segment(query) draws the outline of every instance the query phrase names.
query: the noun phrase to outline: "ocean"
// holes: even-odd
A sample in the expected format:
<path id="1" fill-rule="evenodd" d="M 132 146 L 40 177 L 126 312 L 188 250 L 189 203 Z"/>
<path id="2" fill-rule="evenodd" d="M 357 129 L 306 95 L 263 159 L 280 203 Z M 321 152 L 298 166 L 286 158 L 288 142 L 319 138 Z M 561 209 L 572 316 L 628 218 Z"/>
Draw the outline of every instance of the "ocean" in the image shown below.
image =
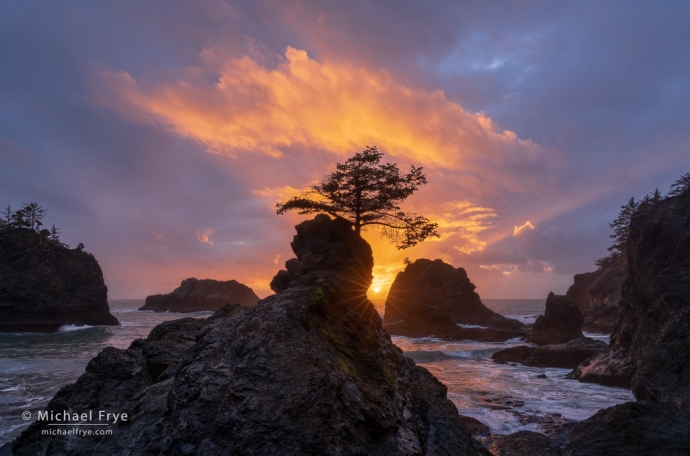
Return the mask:
<path id="1" fill-rule="evenodd" d="M 501 343 L 483 343 L 470 341 L 446 342 L 431 338 L 416 339 L 394 336 L 392 341 L 418 364 L 426 368 L 448 387 L 448 396 L 457 406 L 461 414 L 474 417 L 488 425 L 493 433 L 507 434 L 519 430 L 543 431 L 544 418 L 585 419 L 603 408 L 634 399 L 630 390 L 582 383 L 564 378 L 569 369 L 541 368 L 495 364 L 489 357 L 498 350 L 521 344 L 517 339 Z M 144 304 L 144 300 L 109 300 L 111 311 L 121 323 L 121 327 L 62 327 L 59 332 L 51 334 L 0 334 L 0 446 L 16 437 L 31 421 L 22 420 L 22 412 L 30 411 L 35 418 L 37 410 L 43 410 L 54 394 L 64 385 L 75 382 L 91 359 L 105 347 L 127 348 L 135 338 L 145 338 L 153 327 L 164 321 L 187 317 L 206 318 L 211 312 L 187 314 L 140 312 L 136 310 Z M 544 309 L 544 299 L 498 300 L 485 299 L 483 303 L 498 313 L 530 324 Z M 589 335 L 607 342 L 608 335 Z M 547 378 L 538 378 L 543 373 Z"/>

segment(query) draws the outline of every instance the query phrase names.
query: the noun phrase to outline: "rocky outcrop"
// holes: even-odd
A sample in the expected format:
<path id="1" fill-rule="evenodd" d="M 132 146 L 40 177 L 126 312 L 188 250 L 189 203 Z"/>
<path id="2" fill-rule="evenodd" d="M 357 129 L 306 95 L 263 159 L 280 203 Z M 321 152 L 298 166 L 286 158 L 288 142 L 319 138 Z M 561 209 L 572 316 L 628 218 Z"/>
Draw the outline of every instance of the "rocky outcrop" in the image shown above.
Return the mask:
<path id="1" fill-rule="evenodd" d="M 137 310 L 146 311 L 167 312 L 167 311 L 187 313 L 201 311 L 214 311 L 227 304 L 233 304 L 237 303 L 243 306 L 250 306 L 256 304 L 259 299 L 252 289 L 234 280 L 220 281 L 209 279 L 199 280 L 195 278 L 189 278 L 182 281 L 181 285 L 171 293 L 148 296 L 145 301 L 145 305 Z"/>
<path id="2" fill-rule="evenodd" d="M 107 300 L 107 288 L 104 282 L 102 270 L 93 255 L 79 248 L 71 250 L 58 242 L 49 241 L 47 236 L 30 229 L 8 227 L 0 230 L 0 332 L 53 332 L 63 325 L 119 325 L 118 321 L 110 312 Z"/>
<path id="3" fill-rule="evenodd" d="M 629 383 L 637 400 L 653 400 L 678 404 L 689 404 L 690 392 L 690 307 L 690 204 L 690 194 L 666 199 L 633 215 L 631 222 L 627 248 L 629 276 L 623 287 L 623 313 L 611 337 L 610 350 L 577 369 L 575 377 L 584 381 L 595 381 L 605 384 L 613 379 L 620 383 Z"/>
<path id="4" fill-rule="evenodd" d="M 497 435 L 485 440 L 484 443 L 491 453 L 495 456 L 562 456 L 563 452 L 551 439 L 543 434 L 530 431 L 520 431 L 507 435 Z"/>
<path id="5" fill-rule="evenodd" d="M 574 369 L 584 361 L 597 355 L 605 351 L 609 347 L 606 343 L 589 338 L 584 338 L 575 339 L 563 344 L 549 345 L 538 347 L 520 346 L 508 348 L 492 354 L 492 359 L 498 363 L 506 363 L 510 362 L 519 363 L 527 366 L 542 367 L 550 367 Z"/>
<path id="6" fill-rule="evenodd" d="M 45 423 L 34 423 L 13 443 L 16 455 L 51 454 L 139 455 L 158 454 L 280 454 L 387 455 L 391 454 L 490 455 L 468 432 L 452 402 L 446 398 L 446 387 L 393 346 L 377 312 L 363 294 L 371 282 L 372 249 L 345 222 L 320 216 L 299 225 L 292 246 L 298 258 L 278 292 L 251 307 L 229 306 L 218 311 L 211 319 L 167 331 L 165 348 L 150 349 L 156 330 L 144 341 L 135 341 L 128 350 L 105 349 L 90 365 L 75 385 L 63 388 L 49 404 L 48 409 L 104 409 L 129 413 L 129 421 L 111 426 L 113 435 L 100 438 L 66 438 L 40 435 Z M 89 384 L 107 384 L 111 394 L 105 395 L 89 389 Z M 161 366 L 152 371 L 150 367 L 155 354 Z M 321 242 L 330 237 L 332 244 Z"/>
<path id="7" fill-rule="evenodd" d="M 574 275 L 574 282 L 566 292 L 566 296 L 571 297 L 583 314 L 588 309 L 593 307 L 612 306 L 618 306 L 622 298 L 622 286 L 628 276 L 628 267 L 627 258 L 621 257 L 610 265 L 606 267 L 593 272 Z"/>
<path id="8" fill-rule="evenodd" d="M 662 456 L 685 456 L 690 454 L 690 413 L 680 411 L 676 405 L 647 401 L 628 402 L 601 410 L 591 417 L 576 424 L 569 433 L 565 445 L 564 454 L 568 456 L 657 455 Z"/>
<path id="9" fill-rule="evenodd" d="M 587 308 L 583 314 L 583 320 L 582 330 L 593 333 L 608 334 L 612 333 L 615 325 L 620 319 L 622 311 L 622 307 L 615 305 L 608 305 L 604 306 Z"/>
<path id="10" fill-rule="evenodd" d="M 539 315 L 536 320 L 532 328 L 525 338 L 526 341 L 541 345 L 559 344 L 583 337 L 581 329 L 583 321 L 582 315 L 574 301 L 566 296 L 560 296 L 549 293 L 546 303 L 545 311 L 544 315 Z"/>
<path id="11" fill-rule="evenodd" d="M 481 337 L 487 328 L 493 335 L 480 340 L 504 340 L 522 335 L 526 331 L 522 323 L 502 316 L 489 309 L 484 305 L 463 268 L 456 268 L 440 260 L 420 259 L 406 266 L 405 270 L 399 273 L 391 286 L 385 306 L 384 327 L 393 334 L 420 337 L 433 335 L 451 339 Z M 458 325 L 482 327 L 478 328 L 459 327 Z"/>

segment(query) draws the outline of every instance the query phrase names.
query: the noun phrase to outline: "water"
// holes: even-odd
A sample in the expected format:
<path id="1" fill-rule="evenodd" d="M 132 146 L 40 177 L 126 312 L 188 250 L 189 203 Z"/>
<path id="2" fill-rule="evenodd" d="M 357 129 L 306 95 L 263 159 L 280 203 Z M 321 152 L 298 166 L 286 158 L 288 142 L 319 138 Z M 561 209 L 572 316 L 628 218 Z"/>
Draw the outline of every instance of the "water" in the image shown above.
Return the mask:
<path id="1" fill-rule="evenodd" d="M 161 322 L 190 316 L 200 318 L 209 316 L 213 312 L 201 312 L 189 314 L 141 312 L 135 310 L 144 305 L 144 300 L 109 300 L 111 312 L 119 320 L 122 326 L 78 327 L 63 325 L 56 334 L 31 334 L 27 333 L 7 334 L 0 333 L 0 446 L 16 437 L 29 424 L 21 419 L 22 412 L 29 410 L 35 417 L 37 410 L 43 410 L 49 401 L 62 386 L 75 382 L 82 373 L 90 360 L 106 347 L 127 348 L 134 339 L 146 337 L 152 328 Z"/>
<path id="2" fill-rule="evenodd" d="M 393 337 L 393 341 L 419 364 L 427 368 L 448 387 L 448 395 L 463 415 L 473 416 L 488 425 L 496 433 L 509 433 L 520 429 L 541 430 L 533 418 L 557 414 L 565 418 L 579 420 L 589 417 L 601 408 L 634 399 L 629 390 L 604 387 L 562 379 L 569 370 L 534 368 L 495 364 L 490 360 L 491 354 L 503 348 L 519 345 L 519 341 L 509 341 L 504 343 L 446 342 L 428 338 L 416 339 Z M 21 412 L 42 410 L 61 386 L 74 382 L 82 374 L 89 360 L 105 347 L 127 348 L 133 339 L 146 337 L 152 328 L 161 322 L 190 316 L 200 318 L 209 316 L 211 311 L 192 314 L 137 312 L 144 300 L 110 300 L 111 311 L 121 323 L 121 327 L 62 327 L 59 332 L 51 334 L 0 334 L 0 446 L 16 437 L 29 424 L 21 419 Z M 544 300 L 484 300 L 486 305 L 499 313 L 530 324 L 544 308 Z M 608 336 L 598 335 L 601 340 L 608 341 Z M 540 374 L 546 374 L 547 378 L 535 378 Z"/>

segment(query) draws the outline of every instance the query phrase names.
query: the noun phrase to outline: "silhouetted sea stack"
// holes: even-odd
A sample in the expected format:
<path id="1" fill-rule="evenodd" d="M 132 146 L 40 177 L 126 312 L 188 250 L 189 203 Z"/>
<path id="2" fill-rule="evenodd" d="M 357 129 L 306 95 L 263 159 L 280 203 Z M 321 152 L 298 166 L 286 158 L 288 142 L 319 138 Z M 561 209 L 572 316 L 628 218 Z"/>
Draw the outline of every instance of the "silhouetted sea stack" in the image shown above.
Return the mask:
<path id="1" fill-rule="evenodd" d="M 107 300 L 107 288 L 104 282 L 102 270 L 93 255 L 80 249 L 70 249 L 58 242 L 49 241 L 46 230 L 42 233 L 24 228 L 5 227 L 0 232 L 0 332 L 52 332 L 64 325 L 119 325 L 118 321 L 110 312 Z"/>
<path id="2" fill-rule="evenodd" d="M 525 338 L 526 341 L 541 345 L 562 344 L 574 339 L 584 337 L 581 329 L 583 322 L 583 316 L 573 300 L 566 296 L 549 293 L 545 305 L 545 314 L 538 316 L 532 328 Z"/>
<path id="3" fill-rule="evenodd" d="M 516 320 L 507 318 L 492 311 L 484 305 L 463 268 L 455 268 L 439 259 L 435 260 L 420 259 L 407 265 L 404 271 L 398 273 L 390 289 L 385 305 L 384 326 L 390 333 L 412 337 L 436 336 L 451 339 L 472 339 L 500 341 L 523 335 L 525 331 L 524 325 Z"/>
<path id="4" fill-rule="evenodd" d="M 298 263 L 291 266 L 292 271 L 277 293 L 250 307 L 226 306 L 204 321 L 189 319 L 161 324 L 144 340 L 137 340 L 126 350 L 107 348 L 92 361 L 76 384 L 62 388 L 47 409 L 81 411 L 86 409 L 124 411 L 130 414 L 127 422 L 110 426 L 114 435 L 88 438 L 40 435 L 49 423 L 36 421 L 12 445 L 17 455 L 53 454 L 138 455 L 150 454 L 365 455 L 431 454 L 436 455 L 491 455 L 468 433 L 453 403 L 446 398 L 446 387 L 392 344 L 372 303 L 363 294 L 371 283 L 372 250 L 345 221 L 318 216 L 297 226 L 297 234 L 292 244 Z"/>
<path id="5" fill-rule="evenodd" d="M 199 280 L 195 278 L 189 278 L 182 281 L 181 285 L 172 292 L 164 295 L 153 295 L 146 298 L 145 305 L 138 309 L 143 311 L 148 310 L 159 312 L 164 312 L 168 311 L 185 313 L 201 311 L 215 311 L 225 305 L 238 303 L 243 306 L 250 306 L 256 304 L 259 299 L 252 289 L 245 285 L 234 280 L 222 281 L 207 279 Z"/>

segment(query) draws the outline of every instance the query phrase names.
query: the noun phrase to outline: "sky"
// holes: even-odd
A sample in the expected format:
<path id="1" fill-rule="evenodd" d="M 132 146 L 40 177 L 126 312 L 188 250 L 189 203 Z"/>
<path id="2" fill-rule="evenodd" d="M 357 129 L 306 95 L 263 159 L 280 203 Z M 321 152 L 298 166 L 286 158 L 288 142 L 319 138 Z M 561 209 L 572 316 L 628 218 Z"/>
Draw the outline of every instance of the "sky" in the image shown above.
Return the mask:
<path id="1" fill-rule="evenodd" d="M 237 280 L 251 286 L 261 298 L 270 294 L 269 281 L 292 255 L 289 244 L 303 215 L 276 215 L 274 205 L 314 184 L 353 154 L 374 145 L 403 170 L 422 165 L 429 182 L 402 205 L 438 223 L 441 237 L 399 252 L 373 228 L 363 234 L 373 246 L 375 265 L 371 299 L 381 300 L 406 259 L 438 258 L 466 270 L 482 299 L 545 298 L 548 292 L 565 293 L 574 274 L 595 270 L 594 261 L 608 253 L 610 224 L 629 197 L 640 198 L 658 188 L 664 193 L 678 176 L 690 171 L 690 3 L 683 1 L 400 1 L 236 1 L 3 1 L 0 29 L 0 206 L 37 202 L 49 212 L 44 222 L 58 226 L 67 245 L 83 243 L 101 264 L 110 298 L 138 298 L 171 291 L 186 277 Z"/>

